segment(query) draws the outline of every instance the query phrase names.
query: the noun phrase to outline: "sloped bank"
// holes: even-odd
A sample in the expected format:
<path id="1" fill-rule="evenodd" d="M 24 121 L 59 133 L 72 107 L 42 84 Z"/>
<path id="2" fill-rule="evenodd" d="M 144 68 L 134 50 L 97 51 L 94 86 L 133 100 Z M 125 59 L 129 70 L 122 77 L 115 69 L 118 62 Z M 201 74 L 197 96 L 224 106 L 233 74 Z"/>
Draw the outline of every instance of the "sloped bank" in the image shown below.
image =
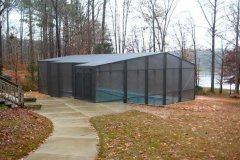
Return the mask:
<path id="1" fill-rule="evenodd" d="M 28 155 L 32 151 L 36 149 L 42 143 L 46 140 L 53 130 L 53 126 L 51 121 L 45 117 L 37 114 L 30 110 L 24 109 L 1 109 L 0 112 L 0 160 L 11 159 L 19 159 L 24 157 Z"/>

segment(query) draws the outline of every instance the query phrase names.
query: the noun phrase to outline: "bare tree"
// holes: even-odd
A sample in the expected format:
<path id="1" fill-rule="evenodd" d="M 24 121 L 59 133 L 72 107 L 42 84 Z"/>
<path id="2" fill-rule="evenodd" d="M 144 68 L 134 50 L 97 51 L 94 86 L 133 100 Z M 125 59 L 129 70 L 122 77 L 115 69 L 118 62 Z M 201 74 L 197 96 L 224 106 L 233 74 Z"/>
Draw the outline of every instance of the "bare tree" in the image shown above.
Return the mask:
<path id="1" fill-rule="evenodd" d="M 239 45 L 239 28 L 240 12 L 240 0 L 238 0 L 237 3 L 237 12 L 236 27 L 235 26 L 236 30 L 236 54 L 237 54 L 236 57 L 236 66 L 237 64 L 235 79 L 235 93 L 238 94 L 239 94 L 239 87 L 240 71 L 240 60 Z"/>
<path id="2" fill-rule="evenodd" d="M 230 26 L 234 32 L 235 38 L 235 42 L 234 46 L 236 55 L 236 59 L 235 78 L 235 93 L 238 94 L 239 94 L 239 90 L 240 68 L 240 60 L 239 43 L 239 39 L 240 19 L 240 0 L 234 0 L 230 5 L 229 9 L 229 13 L 227 13 L 227 17 L 229 22 L 230 22 L 231 26 Z"/>
<path id="3" fill-rule="evenodd" d="M 207 21 L 209 28 L 209 33 L 210 31 L 212 41 L 211 42 L 212 47 L 211 48 L 212 57 L 211 68 L 211 92 L 214 93 L 215 77 L 215 44 L 217 32 L 217 28 L 218 24 L 217 23 L 219 20 L 218 16 L 219 10 L 220 5 L 224 3 L 220 2 L 222 0 L 209 0 L 203 1 L 198 0 L 198 3 L 201 9 L 206 21 Z"/>
<path id="4" fill-rule="evenodd" d="M 21 14 L 20 25 L 20 59 L 22 66 L 23 64 L 23 31 L 24 31 L 23 27 L 24 21 L 23 23 L 24 19 L 24 10 L 22 6 L 20 8 L 20 13 L 21 11 L 20 16 Z"/>
<path id="5" fill-rule="evenodd" d="M 59 18 L 59 4 L 58 0 L 51 0 L 53 8 L 54 8 L 55 15 L 56 35 L 56 42 L 57 46 L 56 48 L 57 52 L 57 56 L 60 57 L 61 55 L 61 45 L 60 36 L 60 32 L 59 25 L 60 27 Z"/>
<path id="6" fill-rule="evenodd" d="M 177 5 L 177 0 L 164 0 L 160 2 L 155 0 L 144 0 L 140 2 L 140 11 L 144 19 L 152 28 L 156 28 L 157 28 L 159 35 L 160 33 L 159 39 L 157 36 L 155 32 L 155 29 L 152 29 L 153 36 L 152 37 L 153 43 L 157 43 L 155 41 L 155 39 L 157 39 L 160 50 L 160 51 L 164 52 L 166 47 L 166 38 L 168 34 L 168 31 L 170 23 L 172 19 L 173 14 Z M 155 21 L 156 23 L 156 27 L 155 26 Z M 155 44 L 152 45 L 155 46 Z"/>
<path id="7" fill-rule="evenodd" d="M 11 65 L 13 67 L 15 75 L 14 76 L 15 82 L 18 83 L 18 78 L 19 62 L 19 54 L 20 46 L 20 42 L 15 35 L 17 35 L 18 30 L 17 32 L 16 28 L 12 27 L 10 28 L 14 31 L 9 35 L 9 47 L 11 52 L 8 53 L 7 58 L 7 63 Z"/>
<path id="8" fill-rule="evenodd" d="M 112 26 L 114 38 L 114 43 L 115 53 L 119 53 L 121 51 L 118 51 L 118 36 L 117 38 L 118 33 L 116 32 L 118 32 L 117 27 L 118 29 L 118 22 L 117 24 L 118 18 L 117 19 L 118 15 L 118 8 L 117 10 L 118 5 L 117 0 L 115 0 L 114 3 L 114 5 L 112 3 L 110 6 L 111 14 L 112 22 Z M 113 5 L 114 7 L 114 12 L 112 7 Z"/>
<path id="9" fill-rule="evenodd" d="M 123 3 L 123 10 L 122 25 L 122 53 L 124 53 L 125 52 L 127 32 L 128 22 L 129 14 L 132 0 L 124 0 Z"/>
<path id="10" fill-rule="evenodd" d="M 161 38 L 161 51 L 163 52 L 165 51 L 166 43 L 166 38 L 168 31 L 169 25 L 171 21 L 173 13 L 174 13 L 176 6 L 176 0 L 164 0 L 161 8 L 163 9 L 161 13 L 163 14 L 157 15 L 157 12 L 154 12 L 154 17 L 156 20 L 158 28 L 160 32 Z"/>
<path id="11" fill-rule="evenodd" d="M 186 59 L 187 58 L 185 54 L 186 50 L 186 43 L 187 39 L 186 32 L 187 30 L 185 25 L 180 23 L 180 22 L 179 20 L 177 24 L 176 23 L 177 29 L 177 31 L 175 28 L 175 36 L 177 43 L 177 44 L 179 48 L 181 53 L 180 57 L 183 59 Z"/>
<path id="12" fill-rule="evenodd" d="M 91 27 L 90 29 L 91 24 L 90 17 L 91 19 L 90 15 L 91 17 L 90 13 L 91 15 L 90 11 L 91 7 L 91 0 L 88 0 L 87 3 L 87 45 L 88 43 L 87 48 L 87 54 L 91 54 Z"/>
<path id="13" fill-rule="evenodd" d="M 95 0 L 92 0 L 92 6 L 91 4 L 92 10 L 92 39 L 93 43 L 92 41 L 92 47 L 95 48 L 96 42 L 96 34 L 95 19 Z"/>
<path id="14" fill-rule="evenodd" d="M 8 10 L 16 4 L 16 0 L 1 0 L 0 3 L 0 75 L 2 75 L 3 65 L 3 58 L 2 43 L 2 23 L 3 15 L 4 15 L 6 10 Z"/>
<path id="15" fill-rule="evenodd" d="M 42 22 L 42 33 L 43 41 L 42 52 L 42 56 L 44 59 L 48 58 L 47 51 L 48 53 L 48 37 L 47 33 L 48 27 L 48 19 L 47 4 L 47 0 L 41 0 L 42 6 L 41 5 L 42 13 L 42 18 L 41 16 Z"/>
<path id="16" fill-rule="evenodd" d="M 153 40 L 153 52 L 156 52 L 156 39 L 155 24 L 155 17 L 156 19 L 155 14 L 156 16 L 155 11 L 156 0 L 153 1 L 150 1 L 152 6 L 151 5 L 152 11 L 152 17 L 153 15 L 152 22 L 152 26 L 153 38 L 152 36 Z"/>
<path id="17" fill-rule="evenodd" d="M 197 45 L 196 30 L 196 26 L 192 18 L 190 18 L 190 30 L 191 36 L 193 47 L 194 52 L 194 56 L 195 72 L 195 87 L 198 87 L 197 74 Z"/>
<path id="18" fill-rule="evenodd" d="M 35 57 L 36 59 L 34 48 L 33 30 L 33 5 L 31 0 L 29 0 L 27 1 L 28 5 L 28 16 L 29 32 L 29 44 L 30 50 L 29 48 L 30 56 L 30 60 L 29 67 L 28 65 L 31 81 L 34 82 L 35 80 L 35 68 L 36 62 L 34 61 L 36 61 Z"/>
<path id="19" fill-rule="evenodd" d="M 219 93 L 222 94 L 223 90 L 224 76 L 224 70 L 225 62 L 224 61 L 225 57 L 225 53 L 227 50 L 229 44 L 226 44 L 225 47 L 223 43 L 224 39 L 222 37 L 221 42 L 221 51 L 222 53 L 220 58 L 221 60 L 220 64 L 221 62 L 220 77 L 220 81 L 219 82 L 220 86 Z"/>
<path id="20" fill-rule="evenodd" d="M 146 27 L 141 27 L 141 31 L 142 45 L 142 50 L 140 51 L 145 52 L 146 52 L 145 39 L 144 33 L 146 29 Z"/>
<path id="21" fill-rule="evenodd" d="M 104 41 L 105 33 L 105 24 L 106 14 L 106 10 L 107 0 L 104 0 L 103 3 L 103 9 L 102 22 L 102 39 L 101 37 L 102 41 L 102 46 L 103 46 L 105 39 Z"/>

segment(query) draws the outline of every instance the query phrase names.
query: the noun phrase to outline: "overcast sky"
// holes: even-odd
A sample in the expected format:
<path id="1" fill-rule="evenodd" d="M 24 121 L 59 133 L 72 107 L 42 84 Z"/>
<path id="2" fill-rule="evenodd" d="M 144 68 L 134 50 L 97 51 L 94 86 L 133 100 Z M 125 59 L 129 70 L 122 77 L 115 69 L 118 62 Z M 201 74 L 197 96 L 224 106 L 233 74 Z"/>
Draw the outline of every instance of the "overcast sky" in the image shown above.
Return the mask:
<path id="1" fill-rule="evenodd" d="M 174 25 L 178 20 L 183 21 L 187 18 L 188 18 L 192 17 L 194 20 L 197 27 L 196 30 L 198 44 L 199 48 L 210 48 L 211 46 L 211 37 L 208 32 L 208 26 L 206 21 L 200 8 L 198 2 L 197 4 L 197 0 L 178 0 L 177 6 L 174 13 L 172 20 L 172 22 L 169 28 L 168 41 L 171 41 L 171 47 L 174 43 L 174 35 L 173 31 Z M 132 0 L 132 6 L 131 12 L 129 18 L 128 35 L 131 34 L 130 32 L 133 26 L 141 27 L 148 25 L 143 23 L 145 22 L 140 18 L 139 17 L 140 13 L 137 11 L 139 4 L 139 0 Z M 110 30 L 112 26 L 111 21 L 111 15 L 110 11 L 107 15 L 108 19 L 107 21 L 110 25 L 109 24 Z M 221 43 L 220 40 L 217 40 L 216 45 L 216 47 L 221 47 Z M 123 0 L 118 0 L 118 5 L 122 4 Z M 114 4 L 114 0 L 110 0 L 112 4 Z M 119 12 L 122 10 L 120 5 L 119 7 Z M 171 50 L 175 48 L 167 48 Z"/>

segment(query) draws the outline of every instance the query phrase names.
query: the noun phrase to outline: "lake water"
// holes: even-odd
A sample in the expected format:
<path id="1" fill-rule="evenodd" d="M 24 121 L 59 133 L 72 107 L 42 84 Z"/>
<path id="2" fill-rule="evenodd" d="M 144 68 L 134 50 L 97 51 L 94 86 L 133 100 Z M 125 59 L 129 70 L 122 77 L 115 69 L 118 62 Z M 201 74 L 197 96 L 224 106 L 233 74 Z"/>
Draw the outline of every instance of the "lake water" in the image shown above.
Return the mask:
<path id="1" fill-rule="evenodd" d="M 200 82 L 199 80 L 200 86 L 205 87 L 211 87 L 211 75 L 206 73 L 201 73 L 199 77 L 200 77 Z M 220 86 L 219 81 L 220 77 L 216 75 L 215 82 L 215 88 L 220 88 Z M 229 84 L 223 84 L 223 88 L 226 89 L 230 89 L 230 86 Z M 231 87 L 232 87 L 233 90 L 235 86 L 234 83 Z"/>

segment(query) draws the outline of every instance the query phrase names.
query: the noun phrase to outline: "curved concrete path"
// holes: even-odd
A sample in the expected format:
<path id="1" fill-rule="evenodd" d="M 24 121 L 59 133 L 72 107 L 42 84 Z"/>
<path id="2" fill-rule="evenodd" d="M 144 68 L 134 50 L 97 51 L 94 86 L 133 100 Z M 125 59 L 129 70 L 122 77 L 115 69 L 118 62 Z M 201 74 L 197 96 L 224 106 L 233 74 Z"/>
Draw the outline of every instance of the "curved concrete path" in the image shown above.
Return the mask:
<path id="1" fill-rule="evenodd" d="M 54 128 L 53 134 L 49 138 L 47 142 L 42 145 L 34 152 L 29 155 L 26 159 L 29 160 L 89 160 L 93 160 L 96 158 L 98 151 L 97 145 L 98 143 L 98 137 L 96 132 L 88 120 L 92 117 L 101 115 L 124 112 L 132 109 L 131 107 L 125 104 L 119 103 L 94 103 L 72 99 L 73 98 L 54 98 L 50 97 L 41 99 L 37 101 L 43 105 L 41 110 L 36 112 L 49 118 L 53 122 Z"/>

